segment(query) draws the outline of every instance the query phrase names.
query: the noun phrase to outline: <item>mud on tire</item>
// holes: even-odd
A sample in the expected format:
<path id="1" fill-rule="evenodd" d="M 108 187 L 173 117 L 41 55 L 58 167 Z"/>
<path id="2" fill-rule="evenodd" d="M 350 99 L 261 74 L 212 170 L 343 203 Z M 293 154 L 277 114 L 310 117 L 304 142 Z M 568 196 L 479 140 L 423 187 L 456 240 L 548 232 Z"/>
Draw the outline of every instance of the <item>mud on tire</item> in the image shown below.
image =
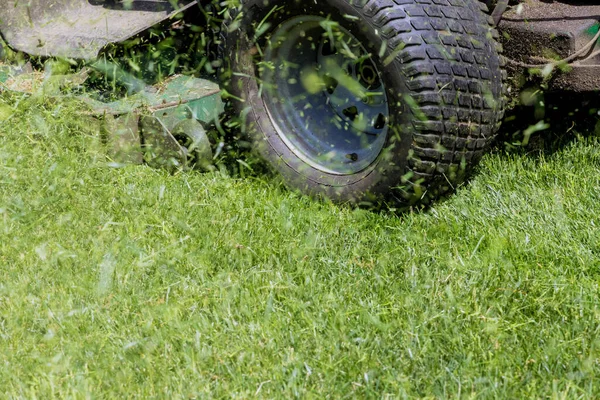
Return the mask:
<path id="1" fill-rule="evenodd" d="M 227 53 L 233 74 L 229 89 L 240 101 L 236 102 L 237 111 L 245 120 L 246 132 L 260 154 L 284 179 L 289 186 L 308 194 L 344 201 L 398 207 L 426 204 L 457 187 L 476 165 L 494 138 L 503 116 L 503 78 L 501 49 L 484 4 L 474 0 L 323 0 L 314 1 L 269 0 L 242 0 L 239 18 L 229 31 Z M 319 42 L 332 37 L 331 30 L 352 38 L 362 45 L 385 93 L 385 132 L 373 130 L 356 133 L 355 120 L 346 120 L 346 108 L 333 121 L 328 110 L 318 122 L 319 113 L 306 114 L 306 110 L 321 107 L 309 103 L 313 91 L 304 97 L 294 89 L 300 80 L 305 80 L 306 70 L 291 72 L 285 57 L 292 58 L 316 48 L 315 58 L 321 57 Z M 309 32 L 302 32 L 291 46 L 280 32 L 311 20 L 321 26 L 323 33 L 319 36 L 317 25 L 306 25 Z M 354 146 L 361 152 L 362 164 L 352 151 L 351 139 L 339 139 L 340 134 L 318 133 L 319 128 L 351 132 L 357 137 L 366 132 L 366 139 L 356 139 Z M 317 82 L 323 92 L 330 91 L 325 73 Z M 358 106 L 358 115 L 369 114 L 372 110 L 367 107 L 363 114 Z M 325 105 L 337 104 L 325 95 Z M 331 151 L 327 157 L 323 153 L 331 141 Z M 352 78 L 361 81 L 355 72 Z M 280 51 L 279 58 L 271 56 Z"/>

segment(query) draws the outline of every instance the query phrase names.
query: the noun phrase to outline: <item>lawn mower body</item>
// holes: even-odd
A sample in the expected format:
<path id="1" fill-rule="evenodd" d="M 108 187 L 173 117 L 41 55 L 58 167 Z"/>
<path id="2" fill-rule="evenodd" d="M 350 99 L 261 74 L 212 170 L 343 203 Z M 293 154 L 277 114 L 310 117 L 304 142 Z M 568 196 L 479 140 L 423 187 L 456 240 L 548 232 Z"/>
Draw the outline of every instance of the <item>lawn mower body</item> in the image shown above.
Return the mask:
<path id="1" fill-rule="evenodd" d="M 568 58 L 588 44 L 598 32 L 600 17 L 600 5 L 589 1 L 567 2 L 529 0 L 513 7 L 505 13 L 499 26 L 505 57 L 509 59 L 508 67 L 511 75 L 518 76 L 530 69 L 523 65 L 538 65 L 542 71 L 550 62 Z M 588 58 L 600 49 L 600 41 L 593 45 L 578 58 L 568 62 L 555 64 L 555 68 L 561 71 L 552 71 L 546 83 L 548 91 L 588 92 L 600 90 L 600 53 Z"/>
<path id="2" fill-rule="evenodd" d="M 119 100 L 104 102 L 87 95 L 66 95 L 77 98 L 89 107 L 89 116 L 99 121 L 108 143 L 108 153 L 116 163 L 147 163 L 153 166 L 171 168 L 186 167 L 190 160 L 190 152 L 194 153 L 194 162 L 205 168 L 211 161 L 210 147 L 202 126 L 215 123 L 224 109 L 218 85 L 206 80 L 192 77 L 174 76 L 154 86 L 148 85 L 125 73 L 123 78 L 130 89 L 129 95 Z M 197 2 L 143 1 L 127 2 L 83 0 L 32 0 L 28 2 L 13 0 L 2 0 L 8 4 L 0 9 L 0 32 L 7 43 L 15 50 L 34 56 L 83 60 L 91 63 L 98 57 L 98 53 L 109 44 L 122 42 L 191 8 Z M 63 87 L 81 84 L 87 79 L 86 68 L 74 75 L 53 76 L 32 70 L 30 66 L 21 67 L 0 65 L 0 88 L 28 95 L 39 93 L 51 96 L 66 96 Z M 109 70 L 114 66 L 97 62 L 94 68 Z M 178 132 L 183 134 L 186 142 L 193 142 L 193 150 L 183 144 Z"/>
<path id="3" fill-rule="evenodd" d="M 102 48 L 109 44 L 122 42 L 194 6 L 197 1 L 145 1 L 77 0 L 0 0 L 6 5 L 0 6 L 0 32 L 8 44 L 14 49 L 34 56 L 53 57 L 93 60 Z"/>

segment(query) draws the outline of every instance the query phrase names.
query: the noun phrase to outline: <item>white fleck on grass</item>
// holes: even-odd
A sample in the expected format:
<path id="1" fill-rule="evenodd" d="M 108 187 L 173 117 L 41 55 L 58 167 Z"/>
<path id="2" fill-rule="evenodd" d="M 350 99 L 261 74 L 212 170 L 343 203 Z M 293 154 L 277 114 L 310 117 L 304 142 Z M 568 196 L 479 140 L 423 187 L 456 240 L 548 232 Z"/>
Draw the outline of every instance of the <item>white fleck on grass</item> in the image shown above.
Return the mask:
<path id="1" fill-rule="evenodd" d="M 51 329 L 49 329 L 44 336 L 44 340 L 48 341 L 53 339 L 55 336 L 55 332 Z"/>
<path id="2" fill-rule="evenodd" d="M 137 341 L 130 341 L 123 346 L 123 350 L 127 351 L 128 350 L 133 348 L 139 345 L 139 342 Z"/>
<path id="3" fill-rule="evenodd" d="M 112 286 L 113 277 L 116 264 L 114 256 L 110 253 L 105 254 L 101 263 L 100 264 L 100 275 L 97 289 L 99 294 L 103 295 L 109 292 Z"/>
<path id="4" fill-rule="evenodd" d="M 36 135 L 40 135 L 45 137 L 49 136 L 50 131 L 49 126 L 47 122 L 42 115 L 36 114 L 31 117 L 31 121 L 34 128 L 35 128 L 32 132 L 32 134 Z"/>
<path id="5" fill-rule="evenodd" d="M 307 377 L 310 377 L 308 376 L 312 375 L 312 370 L 309 365 L 305 362 L 304 365 L 306 372 Z"/>
<path id="6" fill-rule="evenodd" d="M 47 249 L 46 244 L 42 244 L 42 245 L 36 247 L 35 250 L 36 253 L 40 259 L 40 260 L 45 261 L 47 260 L 48 253 Z"/>

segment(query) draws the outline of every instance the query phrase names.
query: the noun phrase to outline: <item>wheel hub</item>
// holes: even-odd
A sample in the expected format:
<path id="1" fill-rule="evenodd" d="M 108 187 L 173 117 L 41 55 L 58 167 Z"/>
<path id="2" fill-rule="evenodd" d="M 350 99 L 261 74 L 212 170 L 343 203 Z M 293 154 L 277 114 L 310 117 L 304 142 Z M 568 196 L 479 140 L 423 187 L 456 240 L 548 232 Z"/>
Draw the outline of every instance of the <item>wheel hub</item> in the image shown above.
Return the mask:
<path id="1" fill-rule="evenodd" d="M 318 63 L 323 81 L 327 83 L 324 92 L 331 106 L 343 121 L 358 131 L 374 135 L 381 134 L 387 125 L 388 113 L 387 99 L 383 90 L 383 85 L 376 68 L 370 59 L 353 59 L 342 53 L 335 51 L 335 47 L 326 39 L 321 42 L 318 57 Z M 345 73 L 343 77 L 352 79 L 362 85 L 359 90 L 354 91 L 336 78 L 336 67 L 340 67 Z"/>
<path id="2" fill-rule="evenodd" d="M 326 19 L 313 16 L 299 16 L 286 21 L 277 28 L 270 40 L 270 45 L 265 55 L 265 64 L 263 72 L 263 99 L 269 115 L 281 138 L 298 157 L 314 168 L 331 174 L 346 175 L 360 172 L 373 163 L 381 152 L 386 141 L 389 122 L 389 108 L 384 85 L 380 73 L 366 50 L 350 32 Z"/>

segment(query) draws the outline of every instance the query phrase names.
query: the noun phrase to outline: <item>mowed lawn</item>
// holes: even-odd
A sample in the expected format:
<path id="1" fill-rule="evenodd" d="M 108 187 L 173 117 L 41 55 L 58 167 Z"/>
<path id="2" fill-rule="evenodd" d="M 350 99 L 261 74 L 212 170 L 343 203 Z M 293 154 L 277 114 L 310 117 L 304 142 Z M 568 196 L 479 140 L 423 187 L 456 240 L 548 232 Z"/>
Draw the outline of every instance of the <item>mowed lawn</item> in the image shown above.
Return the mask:
<path id="1" fill-rule="evenodd" d="M 286 398 L 397 397 L 478 398 L 598 398 L 600 391 L 600 140 L 588 134 L 545 156 L 498 152 L 485 157 L 476 176 L 455 195 L 425 212 L 397 215 L 320 203 L 288 191 L 268 176 L 233 177 L 221 172 L 171 174 L 144 166 L 115 167 L 106 160 L 96 127 L 77 117 L 70 103 L 20 99 L 0 96 L 0 394 L 2 398 Z"/>

